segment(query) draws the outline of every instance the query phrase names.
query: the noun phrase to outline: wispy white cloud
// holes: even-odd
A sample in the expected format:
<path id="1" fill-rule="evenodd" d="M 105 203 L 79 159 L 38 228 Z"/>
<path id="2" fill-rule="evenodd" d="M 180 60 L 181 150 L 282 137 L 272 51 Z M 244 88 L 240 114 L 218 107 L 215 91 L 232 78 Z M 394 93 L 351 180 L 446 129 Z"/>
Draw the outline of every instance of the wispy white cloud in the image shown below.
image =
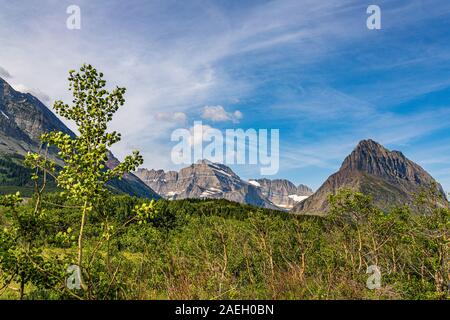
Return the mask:
<path id="1" fill-rule="evenodd" d="M 183 112 L 157 112 L 155 115 L 155 119 L 159 121 L 161 121 L 179 124 L 185 124 L 187 121 L 187 115 Z"/>
<path id="2" fill-rule="evenodd" d="M 10 78 L 11 76 L 11 74 L 4 68 L 0 66 L 0 77 L 6 78 Z"/>
<path id="3" fill-rule="evenodd" d="M 51 97 L 37 88 L 30 88 L 23 84 L 19 83 L 11 82 L 11 86 L 17 91 L 25 93 L 29 93 L 37 98 L 42 102 L 47 105 L 49 105 L 52 101 Z"/>
<path id="4" fill-rule="evenodd" d="M 214 122 L 225 122 L 230 121 L 234 123 L 238 123 L 242 119 L 243 115 L 241 111 L 237 110 L 233 112 L 227 112 L 224 108 L 223 106 L 219 105 L 215 106 L 207 106 L 203 107 L 202 112 L 202 119 L 206 120 L 210 120 Z"/>

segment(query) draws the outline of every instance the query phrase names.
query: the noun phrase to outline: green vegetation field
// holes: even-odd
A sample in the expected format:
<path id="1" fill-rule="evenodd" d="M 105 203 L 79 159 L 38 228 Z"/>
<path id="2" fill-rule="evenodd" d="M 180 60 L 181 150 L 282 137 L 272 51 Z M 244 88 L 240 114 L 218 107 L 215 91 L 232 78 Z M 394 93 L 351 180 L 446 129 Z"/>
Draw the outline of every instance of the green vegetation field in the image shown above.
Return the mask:
<path id="1" fill-rule="evenodd" d="M 334 199 L 334 205 L 329 217 L 299 216 L 241 205 L 223 200 L 209 200 L 157 201 L 154 207 L 156 215 L 145 223 L 133 222 L 133 208 L 144 200 L 125 196 L 116 196 L 103 203 L 100 212 L 90 216 L 86 228 L 86 255 L 89 265 L 88 291 L 75 290 L 73 295 L 65 288 L 66 271 L 76 252 L 76 241 L 71 235 L 78 233 L 79 210 L 61 207 L 72 205 L 56 195 L 50 195 L 44 201 L 45 215 L 34 222 L 39 223 L 33 241 L 42 252 L 43 260 L 30 267 L 26 257 L 16 256 L 17 267 L 31 268 L 35 274 L 24 287 L 23 298 L 28 299 L 258 299 L 443 299 L 447 298 L 449 215 L 448 209 L 436 209 L 424 216 L 412 215 L 407 208 L 399 208 L 385 214 L 372 207 L 367 197 L 344 191 Z M 21 285 L 16 282 L 7 283 L 11 271 L 1 273 L 0 294 L 2 299 L 18 299 Z M 9 259 L 5 239 L 10 223 L 11 210 L 3 208 L 0 212 L 0 221 L 3 231 L 0 259 Z M 371 265 L 377 265 L 381 272 L 381 288 L 371 290 L 367 288 L 367 268 Z M 19 211 L 33 211 L 33 202 L 20 206 Z"/>

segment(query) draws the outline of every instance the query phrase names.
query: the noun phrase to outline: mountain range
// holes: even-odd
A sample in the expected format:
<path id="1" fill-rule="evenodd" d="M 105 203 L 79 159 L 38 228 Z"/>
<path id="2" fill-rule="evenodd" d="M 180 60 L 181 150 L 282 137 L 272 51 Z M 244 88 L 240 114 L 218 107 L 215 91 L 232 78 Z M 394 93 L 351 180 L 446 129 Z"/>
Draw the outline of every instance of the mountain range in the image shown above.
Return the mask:
<path id="1" fill-rule="evenodd" d="M 349 188 L 372 196 L 376 205 L 386 210 L 394 205 L 413 204 L 414 195 L 425 188 L 435 187 L 439 197 L 439 205 L 448 206 L 448 201 L 440 184 L 420 166 L 407 158 L 400 151 L 391 151 L 371 139 L 361 141 L 343 162 L 339 170 L 330 176 L 315 193 L 305 185 L 295 185 L 290 181 L 282 179 L 252 179 L 245 181 L 225 165 L 202 160 L 178 171 L 172 171 L 140 169 L 133 174 L 126 174 L 122 180 L 116 179 L 108 185 L 116 193 L 125 193 L 139 197 L 175 199 L 198 198 L 224 199 L 260 207 L 288 211 L 303 214 L 321 214 L 328 209 L 328 194 L 334 194 L 341 188 Z M 22 165 L 23 158 L 28 151 L 36 152 L 39 148 L 39 138 L 42 133 L 56 130 L 75 136 L 73 132 L 60 121 L 47 107 L 31 94 L 16 91 L 5 81 L 0 78 L 0 194 L 3 187 L 25 187 L 32 188 L 28 169 Z M 120 162 L 109 152 L 107 166 L 111 169 Z M 52 156 L 57 160 L 56 150 L 50 150 Z"/>
<path id="2" fill-rule="evenodd" d="M 228 166 L 217 163 L 213 163 L 207 160 L 201 160 L 196 163 L 182 169 L 178 172 L 172 171 L 139 169 L 135 174 L 150 187 L 166 199 L 207 198 L 225 199 L 236 202 L 243 203 L 265 208 L 276 209 L 282 210 L 292 208 L 295 201 L 299 201 L 304 196 L 312 194 L 312 190 L 305 186 L 297 187 L 287 180 L 270 180 L 266 179 L 245 181 L 232 171 Z"/>

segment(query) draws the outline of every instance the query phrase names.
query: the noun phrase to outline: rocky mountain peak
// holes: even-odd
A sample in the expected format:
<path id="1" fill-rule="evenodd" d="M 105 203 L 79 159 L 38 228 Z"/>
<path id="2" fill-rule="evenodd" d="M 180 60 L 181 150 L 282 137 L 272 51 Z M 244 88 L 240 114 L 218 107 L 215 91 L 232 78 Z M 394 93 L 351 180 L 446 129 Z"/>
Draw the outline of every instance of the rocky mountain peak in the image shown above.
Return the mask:
<path id="1" fill-rule="evenodd" d="M 378 206 L 387 210 L 389 206 L 396 205 L 411 204 L 415 194 L 424 188 L 429 188 L 435 185 L 444 200 L 445 194 L 441 186 L 435 181 L 433 177 L 417 164 L 407 158 L 400 151 L 391 151 L 371 139 L 360 141 L 350 155 L 346 157 L 339 170 L 328 178 L 317 191 L 314 195 L 297 205 L 294 209 L 295 211 L 312 213 L 325 212 L 328 206 L 327 198 L 329 194 L 334 194 L 340 189 L 345 187 L 371 195 Z"/>
<path id="2" fill-rule="evenodd" d="M 304 185 L 295 186 L 291 181 L 284 179 L 275 179 L 271 180 L 266 178 L 260 179 L 253 179 L 249 180 L 249 183 L 259 188 L 264 196 L 277 206 L 284 209 L 291 209 L 296 203 L 305 199 L 313 194 L 312 190 L 308 187 Z"/>
<path id="3" fill-rule="evenodd" d="M 353 151 L 344 161 L 339 171 L 352 171 L 354 170 L 363 172 L 387 179 L 392 181 L 403 180 L 409 181 L 416 184 L 430 184 L 434 179 L 421 167 L 407 158 L 400 151 L 390 151 L 378 143 L 370 139 L 368 140 L 362 140 Z"/>
<path id="4" fill-rule="evenodd" d="M 298 192 L 305 195 L 309 195 L 313 194 L 313 190 L 308 186 L 303 184 L 299 184 L 297 187 Z"/>
<path id="5" fill-rule="evenodd" d="M 0 95 L 3 95 L 8 94 L 13 90 L 14 90 L 4 79 L 0 77 Z"/>
<path id="6" fill-rule="evenodd" d="M 360 170 L 370 170 L 380 159 L 389 157 L 389 151 L 382 146 L 378 143 L 370 139 L 367 140 L 363 140 L 358 143 L 356 147 L 349 156 L 347 156 L 342 164 L 341 169 Z"/>

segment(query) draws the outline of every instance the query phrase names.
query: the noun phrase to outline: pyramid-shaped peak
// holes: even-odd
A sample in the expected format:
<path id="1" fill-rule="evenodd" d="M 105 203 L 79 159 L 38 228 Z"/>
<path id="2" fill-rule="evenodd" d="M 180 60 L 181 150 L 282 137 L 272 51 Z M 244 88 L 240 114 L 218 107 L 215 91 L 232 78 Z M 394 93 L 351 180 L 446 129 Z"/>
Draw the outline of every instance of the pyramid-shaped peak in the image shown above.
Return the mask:
<path id="1" fill-rule="evenodd" d="M 339 189 L 348 188 L 359 191 L 372 196 L 375 202 L 380 208 L 387 209 L 392 205 L 413 204 L 415 195 L 423 189 L 437 186 L 441 199 L 445 199 L 445 194 L 442 188 L 430 174 L 417 164 L 410 160 L 399 151 L 391 151 L 371 139 L 360 141 L 354 150 L 345 159 L 339 171 L 331 175 L 313 195 L 296 206 L 293 210 L 301 212 L 324 212 L 328 207 L 328 195 L 337 193 Z M 447 202 L 443 200 L 442 204 L 447 206 Z"/>
<path id="2" fill-rule="evenodd" d="M 406 158 L 402 152 L 395 150 L 389 150 L 379 143 L 371 139 L 367 139 L 365 140 L 361 140 L 353 151 L 353 153 L 360 154 L 374 154 L 374 155 L 379 157 L 388 156 L 388 155 L 404 159 L 406 159 Z"/>
<path id="3" fill-rule="evenodd" d="M 361 150 L 359 149 L 368 150 L 386 150 L 386 148 L 384 147 L 379 143 L 371 139 L 364 139 L 366 140 L 362 140 L 358 143 L 356 148 L 354 149 L 357 150 Z"/>
<path id="4" fill-rule="evenodd" d="M 214 164 L 213 162 L 207 159 L 200 159 L 195 163 L 197 164 L 210 165 Z"/>
<path id="5" fill-rule="evenodd" d="M 360 170 L 364 168 L 370 171 L 370 167 L 374 166 L 379 165 L 380 160 L 394 157 L 398 157 L 398 153 L 394 153 L 387 149 L 379 143 L 371 139 L 367 139 L 365 140 L 361 140 L 354 149 L 349 156 L 347 156 L 343 163 L 341 168 L 358 169 Z"/>
<path id="6" fill-rule="evenodd" d="M 391 151 L 380 144 L 370 139 L 360 141 L 357 146 L 349 156 L 344 161 L 341 167 L 340 171 L 344 171 L 350 174 L 349 172 L 356 170 L 388 179 L 403 179 L 417 183 L 422 182 L 429 182 L 433 180 L 431 176 L 427 173 L 420 166 L 406 158 L 400 151 Z"/>

